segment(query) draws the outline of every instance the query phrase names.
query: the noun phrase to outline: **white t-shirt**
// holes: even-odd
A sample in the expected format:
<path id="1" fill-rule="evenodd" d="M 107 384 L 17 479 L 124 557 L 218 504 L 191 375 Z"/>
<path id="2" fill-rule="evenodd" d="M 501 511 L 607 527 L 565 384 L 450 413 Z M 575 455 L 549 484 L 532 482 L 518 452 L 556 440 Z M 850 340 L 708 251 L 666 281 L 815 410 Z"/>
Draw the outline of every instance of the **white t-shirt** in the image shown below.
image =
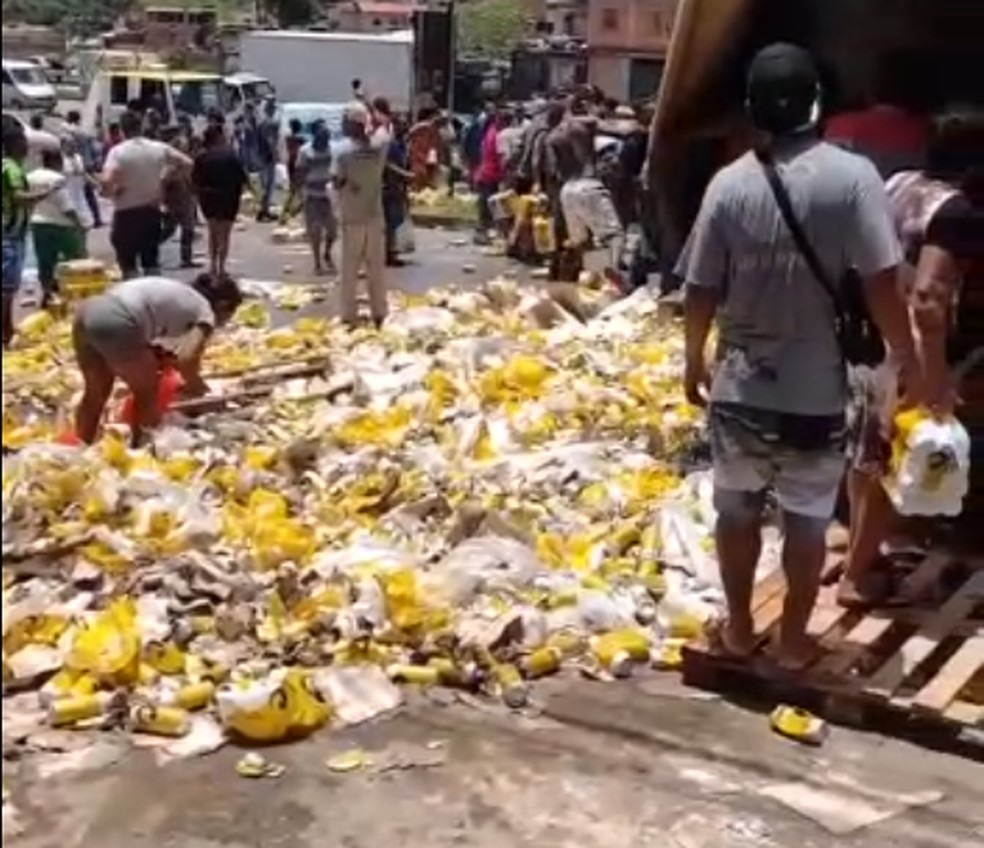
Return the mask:
<path id="1" fill-rule="evenodd" d="M 136 319 L 146 338 L 153 345 L 173 351 L 190 330 L 199 325 L 214 329 L 216 321 L 213 309 L 206 298 L 189 284 L 168 278 L 156 276 L 149 276 L 122 281 L 108 291 L 108 295 L 114 298 Z"/>
<path id="2" fill-rule="evenodd" d="M 75 211 L 83 228 L 88 229 L 92 227 L 94 223 L 93 217 L 85 195 L 86 175 L 84 162 L 80 153 L 64 157 L 64 171 L 67 182 L 67 192 L 72 203 Z"/>
<path id="3" fill-rule="evenodd" d="M 114 208 L 120 210 L 159 205 L 161 198 L 161 184 L 167 164 L 178 155 L 166 143 L 139 137 L 125 140 L 111 149 L 106 157 L 103 174 L 104 178 L 114 174 L 118 192 L 113 198 Z"/>
<path id="4" fill-rule="evenodd" d="M 27 177 L 29 186 L 32 191 L 47 191 L 46 195 L 35 203 L 31 217 L 31 224 L 51 224 L 69 227 L 75 226 L 75 221 L 67 214 L 75 211 L 68 189 L 68 183 L 64 173 L 43 168 L 39 168 L 28 173 Z"/>
<path id="5" fill-rule="evenodd" d="M 46 152 L 59 152 L 62 144 L 56 135 L 46 130 L 36 130 L 32 128 L 26 128 L 25 133 L 28 145 L 27 167 L 33 169 L 42 167 L 42 155 Z"/>

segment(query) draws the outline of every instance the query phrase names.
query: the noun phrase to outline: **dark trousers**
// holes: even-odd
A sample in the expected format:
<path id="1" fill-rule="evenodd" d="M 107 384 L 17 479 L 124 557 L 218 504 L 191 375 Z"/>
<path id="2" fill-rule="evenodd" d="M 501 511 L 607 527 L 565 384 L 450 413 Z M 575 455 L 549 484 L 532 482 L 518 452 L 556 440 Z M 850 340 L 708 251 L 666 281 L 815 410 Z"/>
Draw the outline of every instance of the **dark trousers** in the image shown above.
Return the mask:
<path id="1" fill-rule="evenodd" d="M 123 278 L 130 278 L 136 276 L 141 272 L 146 275 L 158 274 L 160 270 L 159 250 L 161 241 L 162 225 L 162 213 L 157 205 L 137 207 L 115 211 L 112 219 L 111 240 Z"/>
<path id="2" fill-rule="evenodd" d="M 405 219 L 405 202 L 402 190 L 388 190 L 384 189 L 382 194 L 384 215 L 386 230 L 386 244 L 387 256 L 392 259 L 397 253 L 395 240 L 397 231 Z"/>
<path id="3" fill-rule="evenodd" d="M 84 188 L 84 194 L 86 203 L 93 218 L 94 226 L 101 227 L 102 223 L 101 210 L 99 200 L 94 187 L 90 182 L 86 181 Z"/>
<path id="4" fill-rule="evenodd" d="M 488 232 L 495 224 L 489 202 L 489 199 L 497 193 L 499 189 L 498 183 L 479 182 L 476 186 L 477 199 L 478 225 L 479 230 L 484 233 Z"/>
<path id="5" fill-rule="evenodd" d="M 186 202 L 166 209 L 162 217 L 162 228 L 160 239 L 162 243 L 167 241 L 180 229 L 180 259 L 183 264 L 190 264 L 193 258 L 196 212 L 193 202 Z"/>

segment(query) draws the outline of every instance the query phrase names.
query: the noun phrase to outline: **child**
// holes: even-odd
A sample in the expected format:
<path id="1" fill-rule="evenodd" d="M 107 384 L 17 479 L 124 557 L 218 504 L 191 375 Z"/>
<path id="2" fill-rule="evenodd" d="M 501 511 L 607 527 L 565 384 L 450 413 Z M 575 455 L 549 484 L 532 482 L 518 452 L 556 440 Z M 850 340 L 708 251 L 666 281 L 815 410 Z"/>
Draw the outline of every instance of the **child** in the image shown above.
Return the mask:
<path id="1" fill-rule="evenodd" d="M 541 210 L 542 204 L 539 197 L 532 192 L 532 179 L 517 176 L 513 183 L 514 195 L 511 200 L 511 214 L 509 230 L 506 240 L 506 255 L 521 262 L 533 264 L 539 261 L 541 252 L 537 249 L 534 226 L 534 219 Z"/>
<path id="2" fill-rule="evenodd" d="M 286 165 L 288 176 L 289 191 L 281 212 L 280 224 L 286 224 L 296 214 L 301 197 L 301 183 L 299 171 L 297 165 L 300 152 L 305 143 L 302 123 L 299 119 L 295 118 L 289 121 L 289 133 L 285 140 L 287 159 Z"/>

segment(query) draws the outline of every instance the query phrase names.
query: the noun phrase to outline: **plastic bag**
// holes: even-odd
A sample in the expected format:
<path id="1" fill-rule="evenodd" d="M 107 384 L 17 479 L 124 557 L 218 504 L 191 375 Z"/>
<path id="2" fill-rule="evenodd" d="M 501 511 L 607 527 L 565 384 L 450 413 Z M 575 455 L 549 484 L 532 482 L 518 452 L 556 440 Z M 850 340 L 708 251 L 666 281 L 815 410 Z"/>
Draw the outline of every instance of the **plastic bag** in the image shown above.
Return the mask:
<path id="1" fill-rule="evenodd" d="M 410 220 L 406 218 L 398 227 L 394 236 L 394 244 L 395 248 L 398 253 L 413 253 L 416 247 L 414 226 Z"/>
<path id="2" fill-rule="evenodd" d="M 130 599 L 122 599 L 114 602 L 88 624 L 84 624 L 75 635 L 65 662 L 66 668 L 73 671 L 92 674 L 108 685 L 131 685 L 138 679 L 141 653 L 141 641 L 137 627 L 135 607 Z"/>
<path id="3" fill-rule="evenodd" d="M 896 435 L 893 440 L 890 473 L 885 480 L 885 487 L 894 506 L 901 514 L 931 516 L 938 515 L 955 516 L 959 514 L 969 487 L 970 455 L 970 438 L 963 426 L 953 416 L 940 421 L 926 411 L 917 409 L 903 412 L 895 418 Z"/>
<path id="4" fill-rule="evenodd" d="M 246 680 L 224 685 L 216 692 L 216 701 L 221 722 L 227 730 L 247 740 L 258 742 L 273 742 L 305 736 L 324 725 L 331 716 L 330 708 L 315 692 L 306 675 L 298 670 L 276 672 L 264 680 Z"/>

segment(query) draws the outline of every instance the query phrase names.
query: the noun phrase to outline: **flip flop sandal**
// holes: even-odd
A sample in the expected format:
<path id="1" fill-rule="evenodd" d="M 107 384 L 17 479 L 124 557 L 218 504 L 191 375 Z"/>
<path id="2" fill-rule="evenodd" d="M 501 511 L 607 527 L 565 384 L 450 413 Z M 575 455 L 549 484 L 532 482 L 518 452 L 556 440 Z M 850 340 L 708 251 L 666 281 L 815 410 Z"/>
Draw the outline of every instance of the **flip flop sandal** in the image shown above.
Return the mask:
<path id="1" fill-rule="evenodd" d="M 746 652 L 736 651 L 728 644 L 724 636 L 724 630 L 727 623 L 726 618 L 705 626 L 704 637 L 708 647 L 713 653 L 726 658 L 737 660 L 749 660 L 754 656 L 756 651 L 755 647 Z"/>
<path id="2" fill-rule="evenodd" d="M 781 673 L 785 675 L 799 675 L 807 673 L 816 668 L 818 664 L 833 652 L 823 646 L 818 642 L 812 642 L 811 656 L 806 661 L 792 665 L 781 662 L 778 658 L 773 655 L 772 660 L 775 668 Z"/>

